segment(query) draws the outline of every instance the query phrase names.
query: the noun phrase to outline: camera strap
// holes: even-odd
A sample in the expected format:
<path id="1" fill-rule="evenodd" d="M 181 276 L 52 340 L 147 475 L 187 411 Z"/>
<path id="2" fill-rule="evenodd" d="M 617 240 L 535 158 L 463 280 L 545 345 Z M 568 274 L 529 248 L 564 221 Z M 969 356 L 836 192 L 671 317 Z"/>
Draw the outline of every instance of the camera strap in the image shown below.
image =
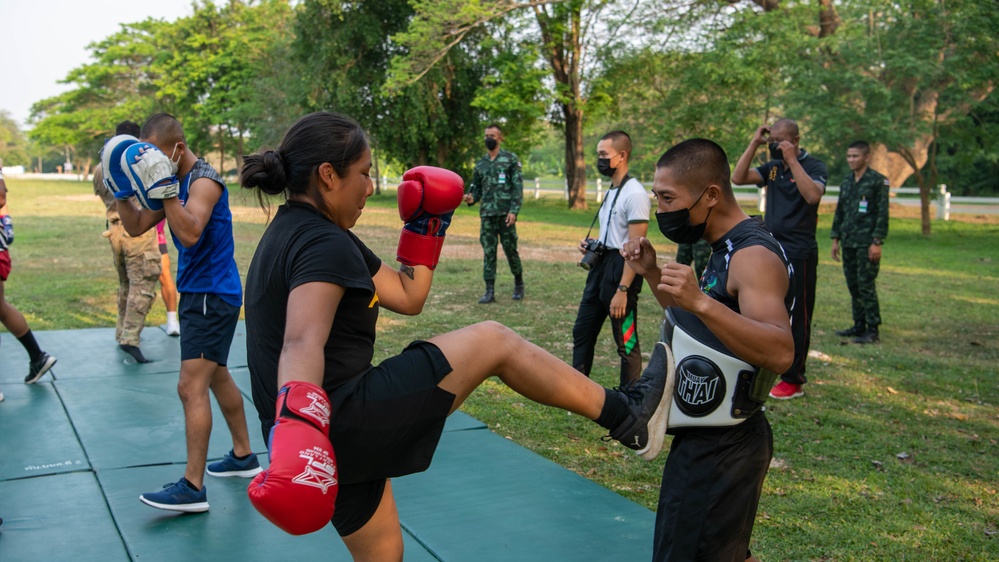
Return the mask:
<path id="1" fill-rule="evenodd" d="M 626 175 L 622 180 L 621 185 L 618 187 L 612 202 L 609 212 L 609 217 L 612 215 L 618 198 L 626 182 L 631 180 L 630 175 Z M 600 210 L 602 209 L 603 204 L 608 199 L 604 198 L 601 202 L 588 230 L 585 239 L 590 239 L 590 235 L 593 227 L 596 223 L 599 217 Z M 607 236 L 609 231 L 605 230 L 602 243 L 606 242 Z"/>

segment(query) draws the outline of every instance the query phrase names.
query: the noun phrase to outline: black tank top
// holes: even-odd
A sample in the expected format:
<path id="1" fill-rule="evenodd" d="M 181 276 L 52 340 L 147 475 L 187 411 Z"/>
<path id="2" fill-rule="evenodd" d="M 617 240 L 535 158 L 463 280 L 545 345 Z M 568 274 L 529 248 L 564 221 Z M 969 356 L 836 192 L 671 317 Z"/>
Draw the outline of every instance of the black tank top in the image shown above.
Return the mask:
<path id="1" fill-rule="evenodd" d="M 775 253 L 786 267 L 789 281 L 793 272 L 793 268 L 781 245 L 766 228 L 763 222 L 757 217 L 752 217 L 739 223 L 712 245 L 713 252 L 700 281 L 701 290 L 735 312 L 740 312 L 738 300 L 727 292 L 727 283 L 728 267 L 732 256 L 741 249 L 758 245 L 763 246 Z M 789 315 L 795 304 L 790 283 L 784 301 Z"/>

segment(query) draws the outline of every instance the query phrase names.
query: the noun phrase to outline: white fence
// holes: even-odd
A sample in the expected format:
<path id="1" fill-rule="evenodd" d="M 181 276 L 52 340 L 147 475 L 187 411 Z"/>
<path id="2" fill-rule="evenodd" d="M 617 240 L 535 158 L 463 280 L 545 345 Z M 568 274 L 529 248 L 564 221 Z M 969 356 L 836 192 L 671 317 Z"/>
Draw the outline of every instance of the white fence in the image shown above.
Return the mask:
<path id="1" fill-rule="evenodd" d="M 945 184 L 941 184 L 933 202 L 937 211 L 937 220 L 950 220 L 951 213 L 964 214 L 999 214 L 999 198 L 985 197 L 970 197 L 952 196 Z M 561 178 L 536 178 L 524 180 L 524 195 L 536 199 L 544 197 L 560 197 L 564 200 L 568 200 L 568 189 L 566 180 Z M 88 182 L 90 178 L 77 173 L 51 174 L 20 173 L 12 167 L 4 167 L 3 174 L 12 177 L 31 179 L 84 180 Z M 764 212 L 764 200 L 765 190 L 750 185 L 733 186 L 737 199 L 743 202 L 756 201 L 760 212 Z M 894 203 L 910 206 L 920 206 L 919 188 L 914 187 L 891 188 L 891 195 Z M 587 182 L 587 197 L 595 197 L 597 203 L 601 203 L 609 184 L 599 177 Z M 833 204 L 838 200 L 839 186 L 828 186 L 825 194 L 822 198 L 822 203 Z M 383 176 L 380 181 L 383 189 L 394 190 L 402 178 L 391 178 Z"/>
<path id="2" fill-rule="evenodd" d="M 937 220 L 950 220 L 951 213 L 979 214 L 999 214 L 999 198 L 979 197 L 954 197 L 947 189 L 947 185 L 941 184 L 933 202 L 937 211 Z M 545 197 L 559 197 L 567 201 L 569 197 L 566 179 L 556 178 L 524 179 L 524 196 L 538 199 Z M 752 185 L 732 186 L 738 199 L 743 202 L 755 201 L 761 213 L 764 209 L 765 190 Z M 892 202 L 909 206 L 920 206 L 919 187 L 900 187 L 890 189 Z M 601 203 L 609 185 L 602 177 L 587 182 L 587 197 L 595 197 L 597 203 Z M 839 186 L 828 186 L 825 194 L 822 199 L 822 203 L 833 204 L 838 201 Z M 401 178 L 382 177 L 381 187 L 394 190 Z"/>

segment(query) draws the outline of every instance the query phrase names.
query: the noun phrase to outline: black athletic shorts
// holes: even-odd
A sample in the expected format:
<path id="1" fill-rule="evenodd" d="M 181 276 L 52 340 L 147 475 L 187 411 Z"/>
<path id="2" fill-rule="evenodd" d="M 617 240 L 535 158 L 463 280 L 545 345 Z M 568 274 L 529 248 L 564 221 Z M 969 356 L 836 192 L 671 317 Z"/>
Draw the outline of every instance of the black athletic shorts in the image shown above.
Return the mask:
<path id="1" fill-rule="evenodd" d="M 680 561 L 743 562 L 747 556 L 749 542 L 763 484 L 773 453 L 772 429 L 762 411 L 737 426 L 721 428 L 703 428 L 683 430 L 674 437 L 665 465 L 656 519 L 653 562 Z"/>
<path id="2" fill-rule="evenodd" d="M 371 520 L 381 500 L 387 479 L 423 471 L 429 466 L 456 396 L 436 386 L 453 369 L 438 347 L 426 341 L 416 341 L 408 345 L 401 354 L 390 358 L 338 388 L 329 396 L 332 408 L 330 437 L 337 463 L 339 489 L 332 522 L 341 536 L 351 535 Z M 271 423 L 263 423 L 264 440 L 268 440 Z"/>
<path id="3" fill-rule="evenodd" d="M 204 358 L 217 363 L 221 366 L 226 366 L 232 342 L 239 317 L 240 307 L 229 304 L 217 295 L 202 293 L 182 293 L 179 300 L 178 313 L 181 332 L 181 360 Z"/>

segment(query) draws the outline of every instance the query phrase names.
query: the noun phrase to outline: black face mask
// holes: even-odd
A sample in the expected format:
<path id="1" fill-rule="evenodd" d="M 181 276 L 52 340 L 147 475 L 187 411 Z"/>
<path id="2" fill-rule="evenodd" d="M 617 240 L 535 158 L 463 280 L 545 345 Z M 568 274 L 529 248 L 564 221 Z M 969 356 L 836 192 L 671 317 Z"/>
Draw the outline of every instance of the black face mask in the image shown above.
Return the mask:
<path id="1" fill-rule="evenodd" d="M 657 212 L 656 216 L 659 229 L 666 238 L 677 244 L 693 244 L 700 240 L 706 228 L 708 218 L 712 209 L 709 210 L 704 222 L 695 226 L 690 223 L 690 211 L 699 201 L 705 192 L 706 188 L 690 208 L 667 212 Z"/>
<path id="2" fill-rule="evenodd" d="M 485 145 L 487 150 L 491 151 L 495 149 L 498 145 L 497 139 L 488 136 L 485 140 Z"/>
<path id="3" fill-rule="evenodd" d="M 606 177 L 612 177 L 617 169 L 610 167 L 610 158 L 598 158 L 597 163 L 597 171 L 602 175 Z"/>
<path id="4" fill-rule="evenodd" d="M 779 147 L 779 142 L 773 142 L 768 145 L 769 149 L 770 156 L 772 160 L 783 161 L 783 154 Z"/>

